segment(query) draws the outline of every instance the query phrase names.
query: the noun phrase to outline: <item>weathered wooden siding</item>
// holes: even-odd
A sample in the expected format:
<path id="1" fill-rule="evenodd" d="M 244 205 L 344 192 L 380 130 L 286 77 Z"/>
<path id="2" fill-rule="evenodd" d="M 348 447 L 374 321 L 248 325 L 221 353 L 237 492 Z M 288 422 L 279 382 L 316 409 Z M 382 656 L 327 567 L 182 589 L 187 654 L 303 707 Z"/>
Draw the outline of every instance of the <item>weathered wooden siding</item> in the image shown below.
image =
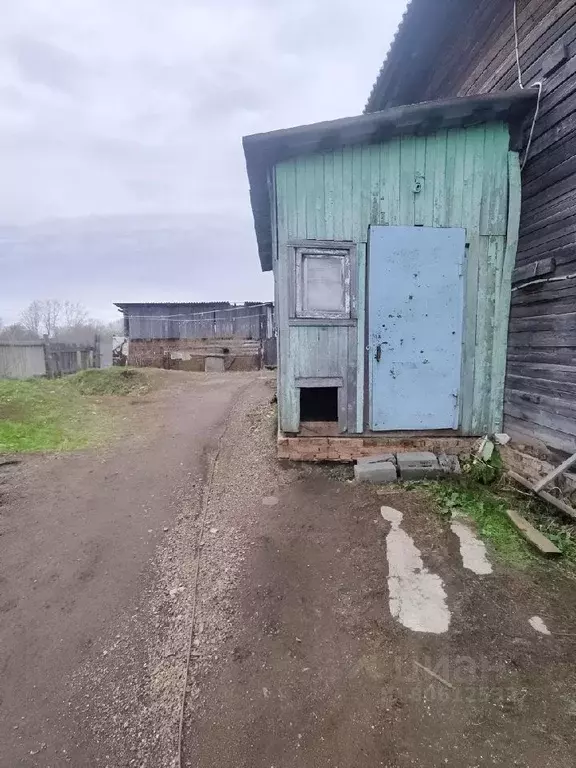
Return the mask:
<path id="1" fill-rule="evenodd" d="M 572 0 L 518 0 L 518 30 L 521 67 L 525 87 L 536 81 L 543 81 L 541 108 L 528 161 L 522 175 L 522 212 L 517 267 L 535 266 L 544 259 L 554 258 L 554 270 L 545 276 L 555 280 L 524 288 L 517 282 L 513 286 L 506 387 L 506 429 L 518 438 L 541 441 L 552 448 L 568 452 L 576 451 L 576 387 L 567 385 L 576 382 L 576 70 L 576 3 Z M 442 34 L 436 36 L 436 47 L 430 49 L 417 74 L 405 85 L 390 86 L 374 108 L 382 108 L 387 102 L 417 101 L 518 87 L 511 0 L 490 0 L 483 2 L 444 0 L 435 5 L 435 14 L 442 19 Z M 426 11 L 422 0 L 414 0 L 414 21 Z"/>
<path id="2" fill-rule="evenodd" d="M 163 339 L 228 338 L 263 339 L 272 335 L 272 308 L 267 304 L 230 306 L 225 303 L 219 304 L 185 304 L 177 305 L 153 304 L 131 305 L 125 310 L 128 321 L 128 336 L 133 340 Z"/>
<path id="3" fill-rule="evenodd" d="M 467 232 L 467 261 L 461 401 L 461 428 L 465 434 L 478 434 L 501 427 L 505 345 L 501 330 L 507 328 L 511 259 L 506 240 L 509 228 L 508 193 L 510 182 L 517 178 L 518 157 L 509 151 L 508 127 L 500 123 L 438 132 L 429 136 L 397 138 L 382 144 L 357 146 L 300 158 L 279 164 L 275 171 L 278 261 L 275 270 L 280 291 L 277 297 L 278 323 L 280 334 L 280 420 L 283 431 L 297 432 L 299 419 L 294 378 L 304 365 L 309 375 L 349 377 L 350 360 L 346 340 L 351 330 L 338 327 L 291 325 L 288 309 L 290 272 L 288 268 L 288 243 L 301 239 L 351 241 L 357 245 L 358 277 L 358 324 L 353 330 L 358 361 L 355 389 L 355 428 L 359 433 L 364 427 L 365 289 L 366 251 L 369 224 L 414 226 L 463 227 Z M 518 209 L 518 187 L 512 184 L 513 202 Z M 421 183 L 421 192 L 414 192 L 416 181 Z"/>

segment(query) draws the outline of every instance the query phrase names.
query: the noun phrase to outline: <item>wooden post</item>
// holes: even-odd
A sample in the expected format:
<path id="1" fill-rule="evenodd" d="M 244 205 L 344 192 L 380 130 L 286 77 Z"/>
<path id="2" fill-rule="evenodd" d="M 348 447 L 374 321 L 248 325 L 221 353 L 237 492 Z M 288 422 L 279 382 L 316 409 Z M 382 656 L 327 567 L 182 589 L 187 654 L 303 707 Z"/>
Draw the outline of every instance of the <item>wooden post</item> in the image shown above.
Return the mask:
<path id="1" fill-rule="evenodd" d="M 93 368 L 101 368 L 101 337 L 99 333 L 96 332 L 94 342 L 94 349 Z"/>
<path id="2" fill-rule="evenodd" d="M 43 348 L 44 352 L 45 366 L 46 374 L 47 378 L 52 378 L 54 374 L 53 371 L 53 366 L 51 354 L 50 341 L 48 335 L 44 333 L 43 338 Z"/>

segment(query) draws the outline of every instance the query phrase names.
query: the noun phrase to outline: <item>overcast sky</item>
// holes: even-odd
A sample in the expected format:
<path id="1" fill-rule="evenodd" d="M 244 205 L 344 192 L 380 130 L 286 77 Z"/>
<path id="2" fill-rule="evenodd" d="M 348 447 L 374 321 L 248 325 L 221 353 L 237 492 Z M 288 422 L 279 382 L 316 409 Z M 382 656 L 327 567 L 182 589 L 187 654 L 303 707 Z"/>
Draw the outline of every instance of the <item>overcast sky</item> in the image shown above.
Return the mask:
<path id="1" fill-rule="evenodd" d="M 260 272 L 252 223 L 241 143 L 242 135 L 361 113 L 403 12 L 406 0 L 165 0 L 17 0 L 3 4 L 0 37 L 0 319 L 14 321 L 22 308 L 34 298 L 58 298 L 84 302 L 95 317 L 115 318 L 114 301 L 158 300 L 269 300 L 272 296 L 272 276 Z"/>

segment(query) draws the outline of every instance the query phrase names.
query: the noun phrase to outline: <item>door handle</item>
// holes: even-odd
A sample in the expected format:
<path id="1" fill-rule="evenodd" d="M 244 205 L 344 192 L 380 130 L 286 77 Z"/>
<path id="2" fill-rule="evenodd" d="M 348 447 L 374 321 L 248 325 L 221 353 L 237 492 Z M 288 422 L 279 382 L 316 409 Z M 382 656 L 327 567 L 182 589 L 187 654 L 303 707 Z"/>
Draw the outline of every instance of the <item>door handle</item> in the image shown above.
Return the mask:
<path id="1" fill-rule="evenodd" d="M 381 344 L 378 344 L 376 348 L 376 352 L 375 357 L 376 361 L 379 363 L 381 359 L 381 355 L 382 351 Z"/>

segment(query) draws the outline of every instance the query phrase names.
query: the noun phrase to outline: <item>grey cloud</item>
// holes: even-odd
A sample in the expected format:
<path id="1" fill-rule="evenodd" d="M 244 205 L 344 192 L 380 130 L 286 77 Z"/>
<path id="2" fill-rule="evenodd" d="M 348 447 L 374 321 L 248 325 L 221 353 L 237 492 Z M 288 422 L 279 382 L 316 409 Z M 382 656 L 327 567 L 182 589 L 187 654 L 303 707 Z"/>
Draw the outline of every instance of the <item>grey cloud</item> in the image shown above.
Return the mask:
<path id="1" fill-rule="evenodd" d="M 402 13 L 406 0 L 370 0 L 360 6 L 352 0 L 205 0 L 60 0 L 56 3 L 19 0 L 6 8 L 0 33 L 0 145 L 4 149 L 0 195 L 0 317 L 7 321 L 32 299 L 48 295 L 83 301 L 95 312 L 112 312 L 111 301 L 137 299 L 269 299 L 273 293 L 270 276 L 260 274 L 252 226 L 241 141 L 243 134 L 360 113 Z"/>
<path id="2" fill-rule="evenodd" d="M 82 68 L 78 59 L 69 53 L 47 42 L 22 35 L 17 35 L 7 41 L 6 46 L 6 51 L 12 58 L 23 78 L 33 83 L 41 84 L 53 89 L 69 92 L 75 87 L 81 75 Z"/>

